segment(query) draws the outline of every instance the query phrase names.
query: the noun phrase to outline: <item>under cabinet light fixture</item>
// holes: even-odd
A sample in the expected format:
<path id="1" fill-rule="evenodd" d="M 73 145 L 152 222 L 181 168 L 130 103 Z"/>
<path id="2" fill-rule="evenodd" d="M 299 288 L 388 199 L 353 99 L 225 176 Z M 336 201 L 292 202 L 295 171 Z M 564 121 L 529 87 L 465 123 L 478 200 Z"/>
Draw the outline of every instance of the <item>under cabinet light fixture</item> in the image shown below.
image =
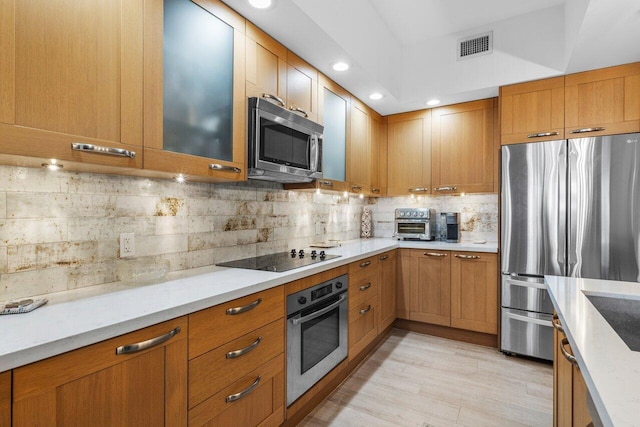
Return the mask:
<path id="1" fill-rule="evenodd" d="M 364 198 L 364 194 L 360 193 L 359 196 L 360 199 L 363 199 Z"/>
<path id="2" fill-rule="evenodd" d="M 42 163 L 42 167 L 52 171 L 57 171 L 63 168 L 63 165 L 58 163 L 56 159 L 51 159 L 49 163 Z"/>
<path id="3" fill-rule="evenodd" d="M 272 4 L 272 0 L 249 0 L 249 4 L 255 8 L 260 9 L 265 9 L 269 8 Z"/>
<path id="4" fill-rule="evenodd" d="M 343 197 L 345 198 L 349 198 L 347 197 L 349 196 L 347 191 L 344 191 L 343 193 Z"/>
<path id="5" fill-rule="evenodd" d="M 320 188 L 317 188 L 316 190 L 316 194 L 319 194 L 317 195 L 321 194 L 321 192 Z"/>
<path id="6" fill-rule="evenodd" d="M 343 62 L 335 62 L 332 66 L 333 70 L 338 71 L 345 71 L 349 69 L 349 65 L 347 63 Z"/>
<path id="7" fill-rule="evenodd" d="M 186 182 L 186 178 L 185 175 L 181 174 L 178 174 L 178 175 L 174 177 L 174 181 L 176 181 L 178 183 L 182 183 Z"/>

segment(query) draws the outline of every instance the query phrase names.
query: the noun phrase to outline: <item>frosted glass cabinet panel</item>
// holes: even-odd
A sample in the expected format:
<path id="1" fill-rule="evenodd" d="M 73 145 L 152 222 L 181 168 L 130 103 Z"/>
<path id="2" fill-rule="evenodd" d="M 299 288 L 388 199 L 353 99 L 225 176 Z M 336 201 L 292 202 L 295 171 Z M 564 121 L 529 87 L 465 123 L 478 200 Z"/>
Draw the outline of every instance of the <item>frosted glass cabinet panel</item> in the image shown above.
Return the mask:
<path id="1" fill-rule="evenodd" d="M 326 88 L 323 88 L 323 121 L 324 131 L 322 165 L 324 178 L 340 181 L 345 181 L 346 176 L 345 172 L 346 134 L 347 112 L 347 102 L 341 97 L 335 94 Z"/>
<path id="2" fill-rule="evenodd" d="M 204 9 L 188 0 L 164 0 L 163 89 L 163 128 L 164 150 L 227 161 L 233 161 L 233 81 L 234 29 Z"/>

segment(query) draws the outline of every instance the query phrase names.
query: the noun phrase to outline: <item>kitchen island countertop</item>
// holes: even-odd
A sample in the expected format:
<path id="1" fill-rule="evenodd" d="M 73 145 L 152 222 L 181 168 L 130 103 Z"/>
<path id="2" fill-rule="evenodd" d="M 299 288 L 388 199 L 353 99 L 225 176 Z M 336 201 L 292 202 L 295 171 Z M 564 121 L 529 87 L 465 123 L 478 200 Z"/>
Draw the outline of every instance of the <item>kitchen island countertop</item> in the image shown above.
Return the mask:
<path id="1" fill-rule="evenodd" d="M 630 299 L 640 299 L 640 283 L 551 276 L 544 276 L 554 306 L 559 316 L 571 347 L 601 420 L 605 426 L 640 426 L 640 352 L 632 352 L 586 296 L 589 295 L 605 296 Z"/>
<path id="2" fill-rule="evenodd" d="M 167 281 L 158 284 L 133 287 L 118 283 L 95 286 L 88 288 L 48 295 L 50 303 L 30 313 L 0 316 L 0 329 L 2 333 L 0 348 L 0 372 L 40 360 L 197 311 L 257 292 L 277 286 L 393 249 L 402 248 L 490 252 L 496 253 L 498 249 L 496 241 L 484 244 L 431 242 L 401 242 L 387 238 L 374 238 L 347 242 L 339 247 L 326 249 L 326 253 L 340 255 L 338 258 L 280 273 L 210 266 L 170 273 Z"/>

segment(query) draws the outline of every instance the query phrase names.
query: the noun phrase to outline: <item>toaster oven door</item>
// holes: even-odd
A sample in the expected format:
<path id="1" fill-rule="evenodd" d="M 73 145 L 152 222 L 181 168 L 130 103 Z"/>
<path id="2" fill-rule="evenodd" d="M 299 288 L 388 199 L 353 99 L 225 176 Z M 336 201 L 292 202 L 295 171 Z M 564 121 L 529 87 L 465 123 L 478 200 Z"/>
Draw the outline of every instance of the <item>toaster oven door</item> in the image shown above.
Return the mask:
<path id="1" fill-rule="evenodd" d="M 396 237 L 415 239 L 429 239 L 429 225 L 427 221 L 423 220 L 395 220 L 395 233 Z"/>

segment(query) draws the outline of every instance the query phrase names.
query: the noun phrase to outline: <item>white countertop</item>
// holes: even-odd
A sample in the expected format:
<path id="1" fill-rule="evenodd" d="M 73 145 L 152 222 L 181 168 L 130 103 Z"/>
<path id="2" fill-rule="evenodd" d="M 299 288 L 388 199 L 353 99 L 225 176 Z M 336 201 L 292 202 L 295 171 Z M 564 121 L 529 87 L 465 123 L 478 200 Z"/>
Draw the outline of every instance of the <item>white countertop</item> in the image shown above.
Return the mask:
<path id="1" fill-rule="evenodd" d="M 386 237 L 348 242 L 339 247 L 325 249 L 327 253 L 342 257 L 280 273 L 211 266 L 171 273 L 167 281 L 153 285 L 130 287 L 116 283 L 50 295 L 48 304 L 30 313 L 0 316 L 0 372 L 4 371 L 184 315 L 292 281 L 396 248 L 411 248 L 487 252 L 497 252 L 497 242 L 490 242 L 485 244 L 430 242 L 400 242 Z"/>
<path id="2" fill-rule="evenodd" d="M 640 426 L 640 352 L 632 352 L 587 298 L 584 292 L 594 295 L 640 299 L 640 283 L 549 276 L 545 276 L 545 281 L 550 291 L 551 299 L 557 311 L 574 354 L 600 417 L 605 426 Z"/>

